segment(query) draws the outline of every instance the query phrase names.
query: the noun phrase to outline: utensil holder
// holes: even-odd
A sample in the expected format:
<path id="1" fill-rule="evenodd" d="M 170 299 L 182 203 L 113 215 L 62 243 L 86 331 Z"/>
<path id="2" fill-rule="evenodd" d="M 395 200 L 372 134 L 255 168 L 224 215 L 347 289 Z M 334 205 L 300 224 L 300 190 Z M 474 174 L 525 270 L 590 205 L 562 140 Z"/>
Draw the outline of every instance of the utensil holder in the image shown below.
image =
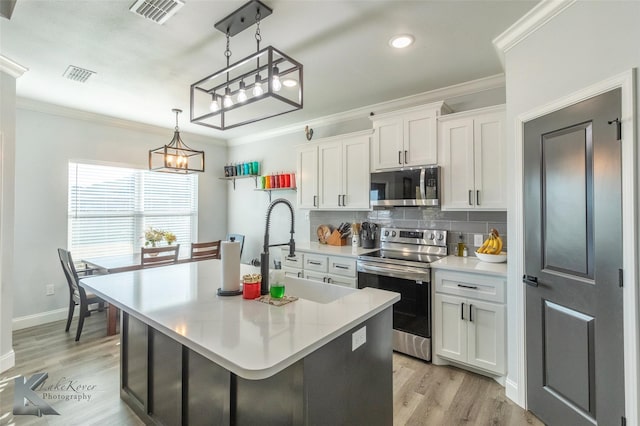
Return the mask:
<path id="1" fill-rule="evenodd" d="M 333 231 L 333 232 L 327 240 L 327 244 L 329 245 L 338 246 L 345 246 L 347 243 L 346 238 L 341 238 L 340 233 L 336 230 Z"/>

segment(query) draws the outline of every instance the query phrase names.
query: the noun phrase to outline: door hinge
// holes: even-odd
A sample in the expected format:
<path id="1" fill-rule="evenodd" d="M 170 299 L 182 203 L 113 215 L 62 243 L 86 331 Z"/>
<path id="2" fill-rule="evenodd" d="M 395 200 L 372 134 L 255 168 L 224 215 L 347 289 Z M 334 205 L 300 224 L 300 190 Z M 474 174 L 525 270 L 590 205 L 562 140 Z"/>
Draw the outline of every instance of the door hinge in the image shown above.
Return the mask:
<path id="1" fill-rule="evenodd" d="M 619 287 L 623 287 L 623 269 L 619 269 L 618 271 L 619 279 Z"/>
<path id="2" fill-rule="evenodd" d="M 614 123 L 616 124 L 616 140 L 620 141 L 622 140 L 621 133 L 621 122 L 619 118 L 617 118 L 608 122 L 609 126 L 610 125 Z"/>
<path id="3" fill-rule="evenodd" d="M 626 417 L 622 416 L 621 419 L 621 426 L 626 426 L 627 422 L 626 421 Z"/>

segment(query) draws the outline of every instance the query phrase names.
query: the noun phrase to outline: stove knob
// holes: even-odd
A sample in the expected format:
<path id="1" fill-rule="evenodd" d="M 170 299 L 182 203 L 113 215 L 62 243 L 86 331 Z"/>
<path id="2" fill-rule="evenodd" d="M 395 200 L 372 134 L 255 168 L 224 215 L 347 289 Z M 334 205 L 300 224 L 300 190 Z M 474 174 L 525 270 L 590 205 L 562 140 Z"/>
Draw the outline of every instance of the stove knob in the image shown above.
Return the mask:
<path id="1" fill-rule="evenodd" d="M 434 234 L 432 232 L 429 237 L 429 240 L 434 240 L 435 238 Z"/>
<path id="2" fill-rule="evenodd" d="M 444 239 L 444 235 L 442 234 L 438 234 L 438 240 L 441 241 Z"/>
<path id="3" fill-rule="evenodd" d="M 396 237 L 396 232 L 394 231 L 392 231 L 392 237 Z"/>

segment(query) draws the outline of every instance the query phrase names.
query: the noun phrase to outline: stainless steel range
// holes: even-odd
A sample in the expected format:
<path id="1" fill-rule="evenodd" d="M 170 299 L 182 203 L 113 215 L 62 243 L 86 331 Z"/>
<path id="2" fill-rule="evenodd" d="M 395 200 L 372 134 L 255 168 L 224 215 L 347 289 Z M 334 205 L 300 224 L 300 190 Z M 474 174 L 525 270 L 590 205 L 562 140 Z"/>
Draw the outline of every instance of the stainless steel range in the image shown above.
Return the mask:
<path id="1" fill-rule="evenodd" d="M 447 255 L 447 231 L 420 229 L 392 228 L 381 228 L 380 233 L 380 250 L 359 256 L 357 261 L 358 281 L 358 288 L 373 287 L 397 292 L 401 294 L 401 300 L 393 306 L 393 350 L 429 361 L 431 360 L 431 272 L 430 263 Z"/>

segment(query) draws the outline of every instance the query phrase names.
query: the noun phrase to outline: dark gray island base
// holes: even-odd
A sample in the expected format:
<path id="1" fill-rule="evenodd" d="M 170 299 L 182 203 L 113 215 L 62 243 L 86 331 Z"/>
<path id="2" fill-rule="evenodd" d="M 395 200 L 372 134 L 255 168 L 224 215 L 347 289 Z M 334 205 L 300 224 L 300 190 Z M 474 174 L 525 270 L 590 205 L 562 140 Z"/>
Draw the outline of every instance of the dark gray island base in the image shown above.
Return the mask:
<path id="1" fill-rule="evenodd" d="M 391 425 L 393 420 L 392 371 L 392 308 L 388 307 L 272 376 L 259 380 L 244 379 L 123 311 L 121 333 L 121 397 L 147 424 L 188 425 Z M 366 342 L 352 351 L 352 335 L 366 326 Z"/>

